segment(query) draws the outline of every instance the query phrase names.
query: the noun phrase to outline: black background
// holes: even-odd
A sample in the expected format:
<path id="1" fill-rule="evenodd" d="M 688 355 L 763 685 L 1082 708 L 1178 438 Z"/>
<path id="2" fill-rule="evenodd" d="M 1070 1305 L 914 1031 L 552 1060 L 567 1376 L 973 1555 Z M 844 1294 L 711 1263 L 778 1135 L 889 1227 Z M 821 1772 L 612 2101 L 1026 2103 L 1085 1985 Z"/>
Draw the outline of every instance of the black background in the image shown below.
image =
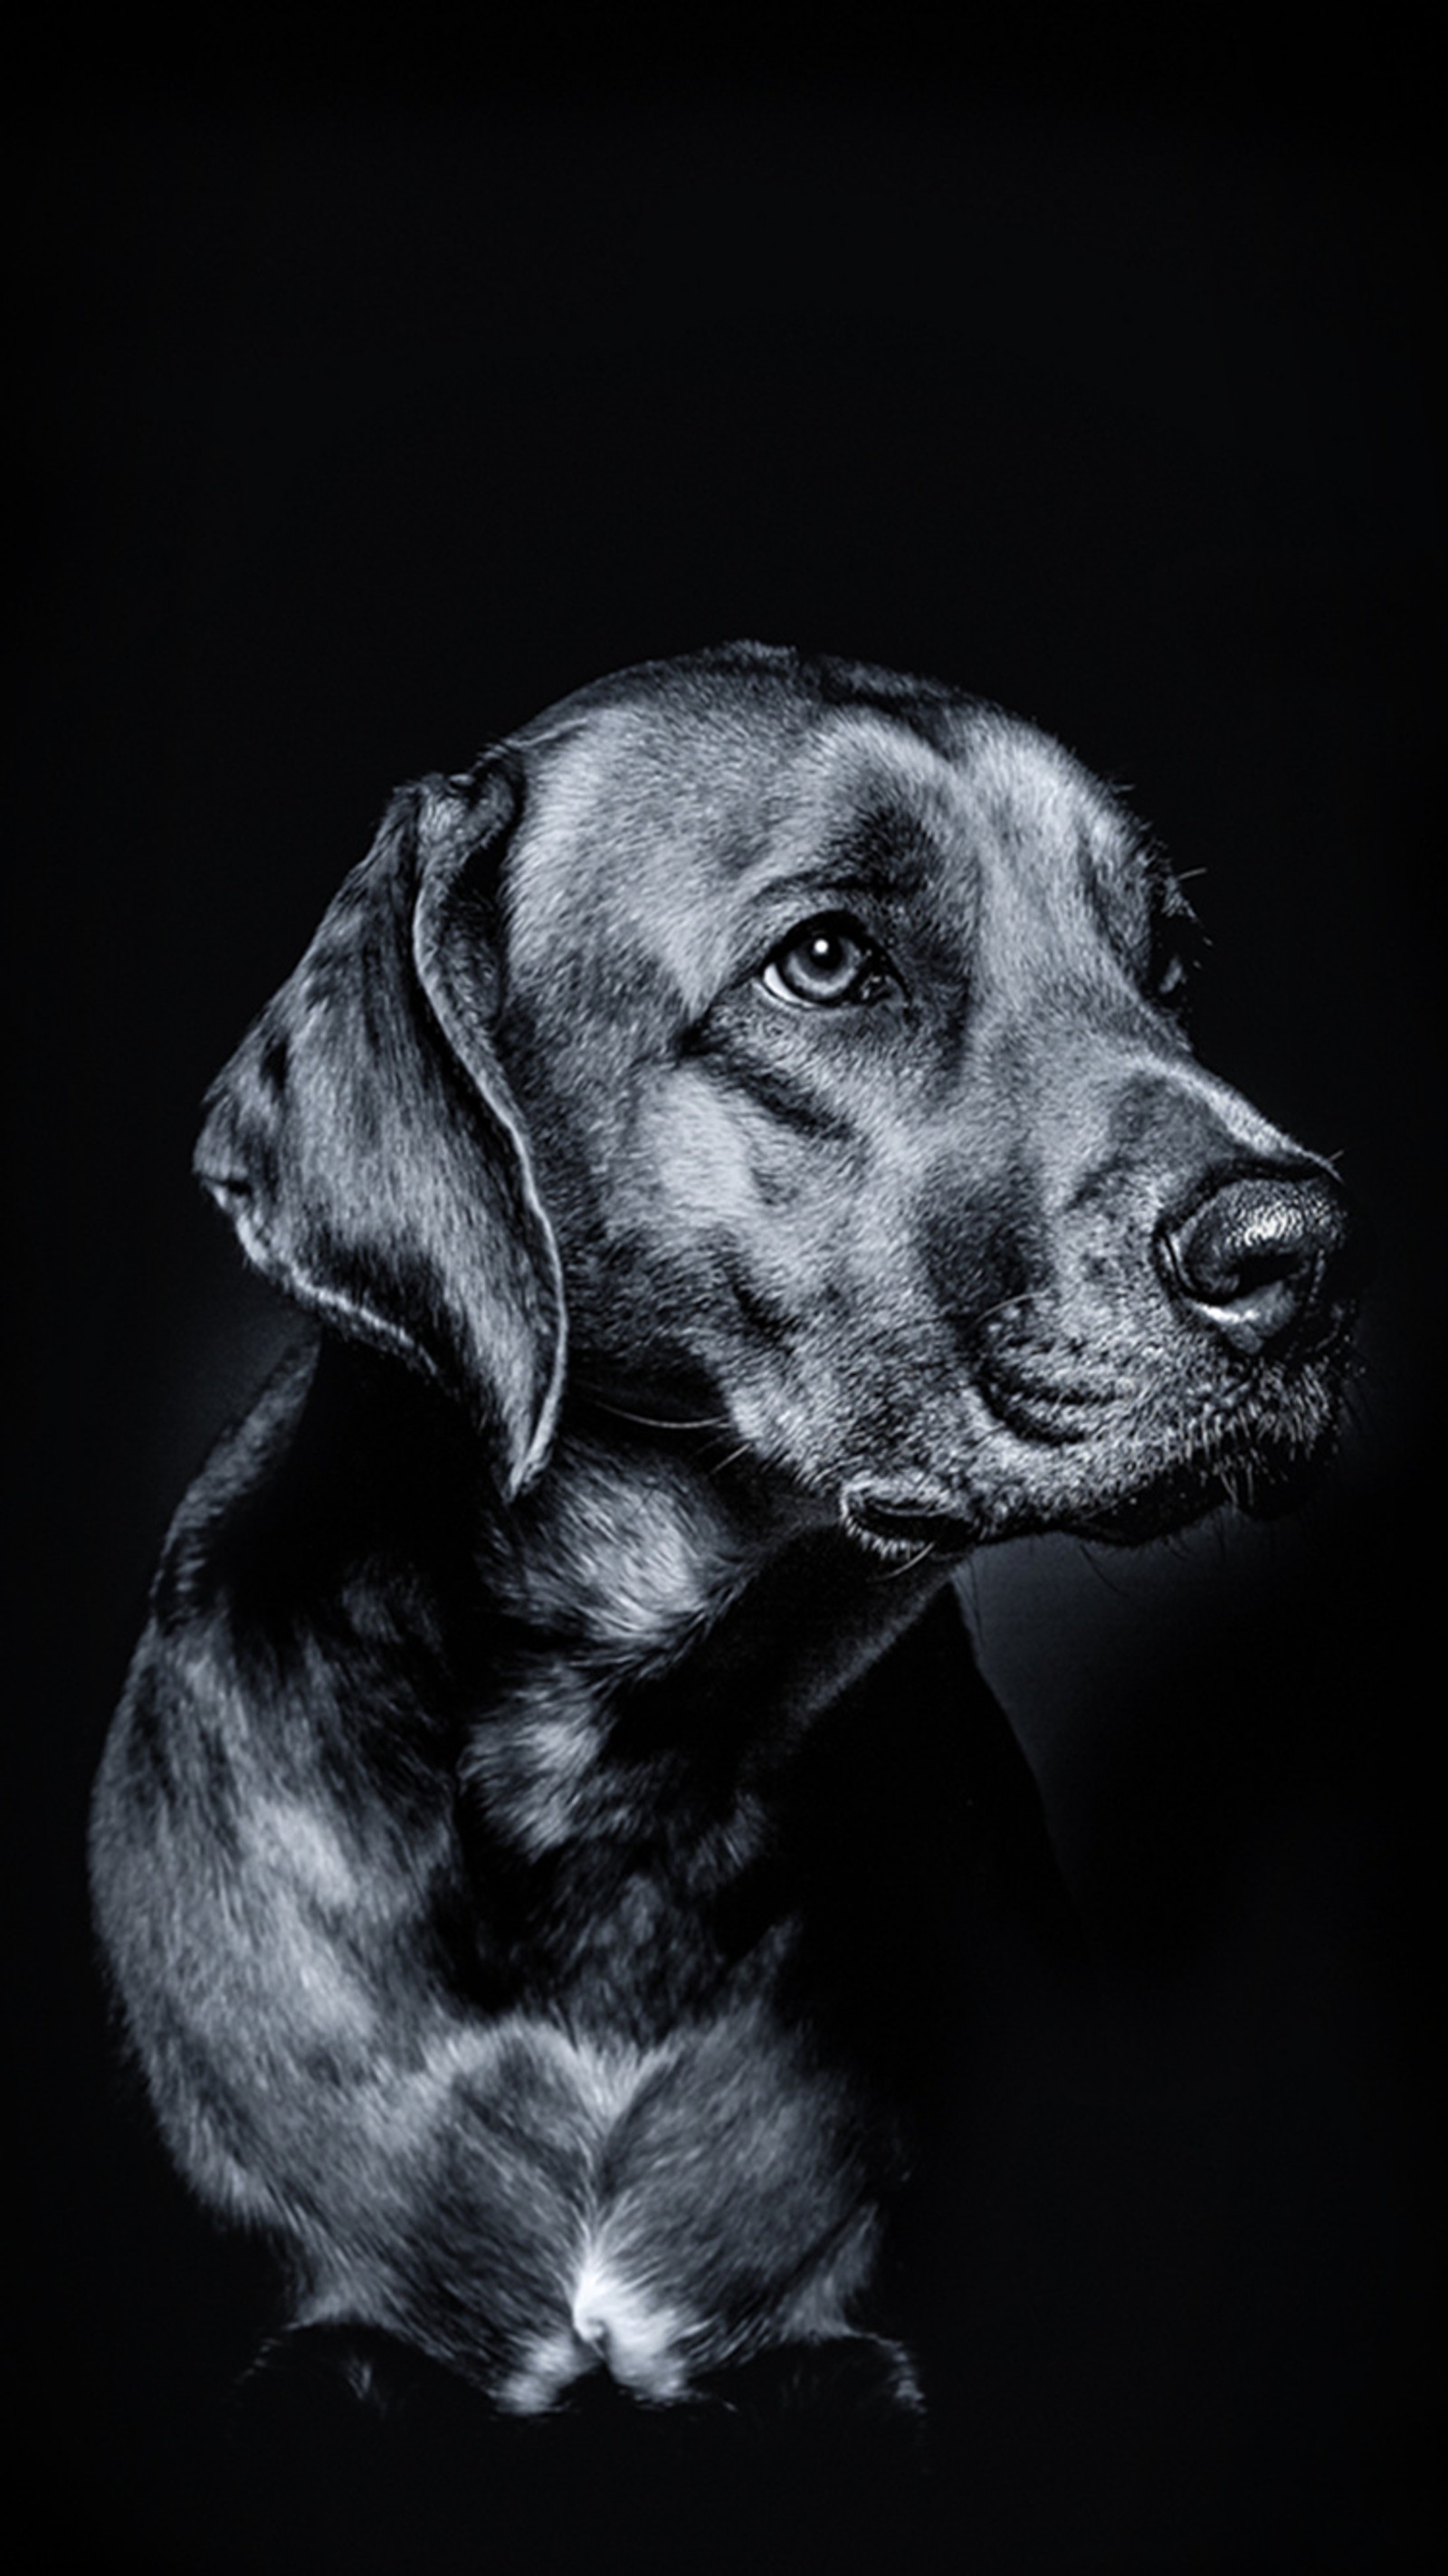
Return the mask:
<path id="1" fill-rule="evenodd" d="M 1190 61 L 995 47 L 975 74 L 882 66 L 905 30 L 821 31 L 807 72 L 750 53 L 741 26 L 703 20 L 709 75 L 598 42 L 533 64 L 298 53 L 283 68 L 95 76 L 63 61 L 12 137 L 22 490 L 12 858 L 10 1164 L 23 1304 L 12 1415 L 21 1430 L 12 2012 L 29 2049 L 18 2107 L 24 2363 L 48 2524 L 132 2535 L 152 2565 L 224 2563 L 208 2428 L 267 2315 L 263 2272 L 180 2202 L 107 2046 L 82 1887 L 85 1795 L 169 1508 L 285 1329 L 186 1178 L 200 1092 L 299 950 L 397 780 L 465 762 L 492 736 L 602 669 L 737 634 L 812 645 L 943 675 L 1031 714 L 1128 790 L 1186 871 L 1214 944 L 1197 1023 L 1208 1060 L 1344 1170 L 1376 1227 L 1379 1267 L 1344 1457 L 1301 1520 L 1120 1557 L 1050 1541 L 980 1561 L 967 1586 L 984 1659 L 1029 1748 L 1105 1981 L 1080 2040 L 983 2105 L 974 2149 L 952 2543 L 981 2572 L 1412 2568 L 1427 2547 L 1436 2319 L 1427 2077 L 1436 1925 L 1437 1564 L 1425 1540 L 1439 1407 L 1433 1073 L 1438 844 L 1428 799 L 1440 699 L 1425 667 L 1434 548 L 1422 163 L 1410 65 L 1273 76 L 1252 46 Z M 457 2563 L 511 2564 L 470 2533 Z"/>

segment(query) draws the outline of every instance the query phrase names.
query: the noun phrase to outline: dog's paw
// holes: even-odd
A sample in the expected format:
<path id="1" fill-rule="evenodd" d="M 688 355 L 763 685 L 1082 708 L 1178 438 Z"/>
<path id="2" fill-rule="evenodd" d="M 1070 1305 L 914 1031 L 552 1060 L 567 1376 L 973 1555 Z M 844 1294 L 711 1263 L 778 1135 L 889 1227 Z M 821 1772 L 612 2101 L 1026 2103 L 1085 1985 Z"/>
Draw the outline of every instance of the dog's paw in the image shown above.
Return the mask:
<path id="1" fill-rule="evenodd" d="M 922 2399 L 914 2368 L 904 2347 L 886 2338 L 860 2335 L 787 2343 L 695 2384 L 693 2395 L 714 2402 L 745 2423 L 763 2429 L 782 2423 L 797 2431 L 809 2423 L 851 2426 L 854 2436 L 873 2425 L 894 2436 L 912 2436 L 923 2415 Z"/>
<path id="2" fill-rule="evenodd" d="M 451 2374 L 385 2331 L 358 2324 L 296 2326 L 266 2342 L 233 2392 L 232 2423 L 244 2440 L 263 2439 L 289 2428 L 344 2428 L 362 2417 L 393 2419 L 415 2414 L 434 2415 L 441 2404 L 476 2409 L 480 2400 Z"/>
<path id="3" fill-rule="evenodd" d="M 375 2329 L 336 2326 L 294 2329 L 266 2348 L 236 2394 L 230 2520 L 251 2564 L 290 2576 L 345 2563 L 354 2576 L 409 2576 L 421 2564 L 449 2563 L 482 2532 L 499 2565 L 563 2566 L 583 2551 L 600 2576 L 638 2576 L 639 2569 L 686 2564 L 696 2576 L 736 2576 L 741 2563 L 773 2564 L 784 2534 L 797 2576 L 834 2576 L 841 2564 L 929 2566 L 922 2543 L 894 2553 L 928 2511 L 913 2377 L 898 2347 L 858 2337 L 784 2347 L 717 2375 L 680 2404 L 642 2403 L 601 2371 L 579 2382 L 547 2417 L 508 2418 L 459 2377 Z"/>

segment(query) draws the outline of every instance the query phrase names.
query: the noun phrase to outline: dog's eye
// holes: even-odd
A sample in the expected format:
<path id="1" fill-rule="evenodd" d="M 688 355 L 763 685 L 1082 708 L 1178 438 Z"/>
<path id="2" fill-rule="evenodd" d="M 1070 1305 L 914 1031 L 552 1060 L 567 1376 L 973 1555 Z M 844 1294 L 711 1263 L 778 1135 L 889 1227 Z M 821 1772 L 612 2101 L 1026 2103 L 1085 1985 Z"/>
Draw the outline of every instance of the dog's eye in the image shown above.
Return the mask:
<path id="1" fill-rule="evenodd" d="M 1183 1022 L 1191 986 L 1201 961 L 1205 940 L 1201 926 L 1178 880 L 1166 874 L 1160 882 L 1151 926 L 1149 953 L 1146 964 L 1145 988 L 1149 998 L 1175 1020 Z"/>
<path id="2" fill-rule="evenodd" d="M 864 1003 L 880 998 L 891 987 L 892 977 L 886 961 L 855 923 L 844 914 L 822 914 L 801 924 L 771 953 L 762 970 L 762 985 L 776 1000 L 819 1007 Z"/>
<path id="3" fill-rule="evenodd" d="M 1171 1015 L 1181 1020 L 1190 1000 L 1190 989 L 1200 963 L 1202 935 L 1193 916 L 1173 918 L 1159 927 L 1149 970 L 1149 990 L 1151 999 Z"/>

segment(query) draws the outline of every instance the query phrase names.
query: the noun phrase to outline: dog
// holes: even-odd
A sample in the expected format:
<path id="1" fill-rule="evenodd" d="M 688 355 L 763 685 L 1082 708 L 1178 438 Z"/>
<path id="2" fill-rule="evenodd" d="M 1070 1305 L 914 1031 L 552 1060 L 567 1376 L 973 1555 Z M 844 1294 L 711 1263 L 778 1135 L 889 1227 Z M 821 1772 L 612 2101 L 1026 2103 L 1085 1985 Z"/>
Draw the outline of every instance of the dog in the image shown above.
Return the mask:
<path id="1" fill-rule="evenodd" d="M 871 1820 L 894 1765 L 928 1761 L 928 1731 L 899 1724 L 905 1665 L 970 1550 L 1023 1532 L 1143 1540 L 1231 1503 L 1272 1510 L 1293 1499 L 1334 1438 L 1359 1282 L 1357 1238 L 1336 1176 L 1193 1059 L 1180 1016 L 1193 917 L 1163 858 L 1108 791 L 1035 727 L 938 683 L 744 643 L 632 669 L 571 695 L 476 762 L 399 792 L 371 850 L 210 1094 L 196 1168 L 256 1267 L 308 1312 L 312 1329 L 182 1503 L 98 1780 L 90 1848 L 96 1916 L 125 2023 L 170 2154 L 202 2201 L 279 2249 L 296 2327 L 374 2332 L 463 2378 L 503 2415 L 546 2414 L 593 2372 L 652 2405 L 690 2399 L 769 2355 L 873 2355 L 902 2409 L 919 2402 L 909 2347 L 880 2324 L 881 2246 L 911 2153 L 891 2036 L 912 2020 L 926 1950 L 870 1920 Z M 819 1744 L 842 1732 L 858 1765 L 855 1857 L 832 1875 L 804 1793 Z"/>

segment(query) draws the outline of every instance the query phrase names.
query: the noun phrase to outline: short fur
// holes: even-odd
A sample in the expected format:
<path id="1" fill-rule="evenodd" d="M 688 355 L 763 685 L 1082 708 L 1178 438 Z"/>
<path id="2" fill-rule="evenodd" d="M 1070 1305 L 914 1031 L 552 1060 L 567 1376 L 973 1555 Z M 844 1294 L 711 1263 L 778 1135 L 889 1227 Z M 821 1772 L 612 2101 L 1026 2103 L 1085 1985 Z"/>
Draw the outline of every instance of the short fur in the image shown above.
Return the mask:
<path id="1" fill-rule="evenodd" d="M 888 2036 L 919 1957 L 817 1928 L 800 1810 L 815 1729 L 871 1702 L 876 1773 L 893 1759 L 887 1658 L 974 1544 L 1047 1528 L 1127 1539 L 1291 1489 L 1331 1437 L 1353 1300 L 1348 1224 L 1333 1176 L 1191 1058 L 1173 993 L 1190 914 L 1164 865 L 1108 792 L 1034 728 L 931 682 L 744 644 L 625 673 L 567 699 L 476 764 L 401 792 L 307 953 L 213 1089 L 197 1165 L 255 1262 L 321 1323 L 206 1468 L 178 1514 L 96 1793 L 92 1870 L 100 1929 L 165 2139 L 197 2192 L 285 2253 L 298 2321 L 380 2329 L 461 2372 L 506 2410 L 540 2411 L 601 2361 L 627 2389 L 668 2401 L 749 2357 L 871 2332 L 881 2226 L 905 2153 Z"/>

